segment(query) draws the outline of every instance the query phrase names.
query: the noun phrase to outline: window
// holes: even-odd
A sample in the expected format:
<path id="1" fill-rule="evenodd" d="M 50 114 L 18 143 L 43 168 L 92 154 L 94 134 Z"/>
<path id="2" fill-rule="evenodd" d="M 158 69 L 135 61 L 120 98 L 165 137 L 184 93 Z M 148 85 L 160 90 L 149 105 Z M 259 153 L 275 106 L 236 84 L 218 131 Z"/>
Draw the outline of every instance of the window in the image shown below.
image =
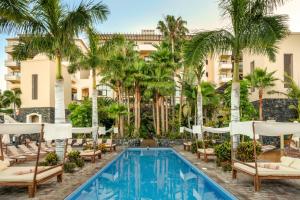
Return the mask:
<path id="1" fill-rule="evenodd" d="M 250 73 L 251 75 L 254 71 L 255 67 L 255 61 L 252 61 L 250 64 Z M 254 92 L 255 90 L 255 88 L 253 87 L 251 87 L 251 92 Z"/>
<path id="2" fill-rule="evenodd" d="M 108 96 L 108 89 L 109 91 L 108 86 L 104 85 L 100 85 L 97 87 L 98 91 L 98 96 L 106 96 L 104 97 Z"/>
<path id="3" fill-rule="evenodd" d="M 32 99 L 34 100 L 38 99 L 38 76 L 37 74 L 33 74 L 32 77 Z"/>
<path id="4" fill-rule="evenodd" d="M 289 80 L 288 76 L 289 77 L 293 77 L 293 54 L 284 54 L 284 83 L 285 81 L 284 87 L 287 88 L 289 87 L 287 83 Z M 288 77 L 285 76 L 287 75 Z"/>

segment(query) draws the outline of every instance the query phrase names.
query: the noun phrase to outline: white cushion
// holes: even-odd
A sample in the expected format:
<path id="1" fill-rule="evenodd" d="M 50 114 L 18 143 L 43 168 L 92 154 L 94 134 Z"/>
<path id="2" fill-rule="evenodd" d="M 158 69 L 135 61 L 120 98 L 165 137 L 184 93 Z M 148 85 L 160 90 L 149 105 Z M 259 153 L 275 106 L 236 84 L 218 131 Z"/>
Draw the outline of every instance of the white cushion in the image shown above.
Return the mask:
<path id="1" fill-rule="evenodd" d="M 2 171 L 6 169 L 8 167 L 7 162 L 0 160 L 0 171 Z"/>
<path id="2" fill-rule="evenodd" d="M 291 157 L 283 156 L 281 158 L 281 163 L 280 164 L 281 166 L 290 167 L 292 163 L 293 163 L 295 159 Z"/>
<path id="3" fill-rule="evenodd" d="M 300 170 L 300 159 L 296 158 L 294 158 L 294 160 L 291 164 L 290 166 L 291 168 Z"/>

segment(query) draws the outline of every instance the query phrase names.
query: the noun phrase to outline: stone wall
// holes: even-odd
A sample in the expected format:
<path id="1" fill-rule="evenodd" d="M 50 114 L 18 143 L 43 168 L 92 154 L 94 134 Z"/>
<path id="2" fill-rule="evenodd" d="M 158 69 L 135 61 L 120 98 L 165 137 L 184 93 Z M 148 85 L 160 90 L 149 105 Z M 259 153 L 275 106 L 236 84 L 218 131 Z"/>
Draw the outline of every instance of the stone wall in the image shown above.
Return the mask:
<path id="1" fill-rule="evenodd" d="M 19 111 L 19 115 L 17 117 L 17 121 L 24 122 L 26 122 L 26 116 L 30 114 L 35 113 L 40 114 L 42 117 L 42 122 L 51 123 L 55 122 L 54 121 L 54 108 L 52 107 L 35 107 L 33 108 L 20 108 Z"/>
<path id="2" fill-rule="evenodd" d="M 297 104 L 297 102 L 296 100 L 286 99 L 263 99 L 263 114 L 264 120 L 275 120 L 279 122 L 286 122 L 291 120 L 297 118 L 297 113 L 293 110 L 289 109 L 289 105 L 293 104 Z M 254 106 L 258 109 L 259 105 L 259 101 L 254 101 L 256 102 L 252 102 Z"/>

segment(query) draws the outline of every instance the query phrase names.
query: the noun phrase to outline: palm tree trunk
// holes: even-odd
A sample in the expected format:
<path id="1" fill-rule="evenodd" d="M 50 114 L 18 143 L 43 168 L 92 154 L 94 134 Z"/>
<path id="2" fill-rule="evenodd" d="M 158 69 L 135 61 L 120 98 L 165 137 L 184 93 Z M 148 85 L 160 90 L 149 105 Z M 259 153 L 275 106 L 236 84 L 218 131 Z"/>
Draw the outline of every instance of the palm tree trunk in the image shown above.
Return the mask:
<path id="1" fill-rule="evenodd" d="M 201 86 L 202 85 L 198 84 L 197 89 L 197 125 L 203 126 L 203 106 L 202 97 Z"/>
<path id="2" fill-rule="evenodd" d="M 138 84 L 136 84 L 135 87 L 135 101 L 134 99 L 135 103 L 135 133 L 138 133 L 139 132 L 140 124 L 140 88 Z"/>
<path id="3" fill-rule="evenodd" d="M 155 97 L 153 98 L 152 107 L 153 121 L 153 125 L 156 132 L 157 133 L 156 118 L 156 111 L 155 113 L 156 107 L 156 102 Z"/>
<path id="4" fill-rule="evenodd" d="M 184 97 L 183 92 L 184 80 L 184 76 L 186 72 L 185 71 L 186 68 L 183 66 L 183 73 L 180 86 L 180 98 L 179 113 L 179 126 L 181 126 L 182 116 L 182 111 L 183 97 Z"/>
<path id="5" fill-rule="evenodd" d="M 262 121 L 263 121 L 263 90 L 261 89 L 259 89 L 259 120 Z"/>
<path id="6" fill-rule="evenodd" d="M 139 86 L 138 97 L 138 111 L 137 109 L 138 113 L 138 119 L 137 117 L 138 121 L 138 130 L 140 130 L 141 122 L 141 90 Z"/>
<path id="7" fill-rule="evenodd" d="M 168 134 L 169 130 L 169 118 L 168 120 L 169 116 L 168 117 L 169 113 L 167 112 L 169 112 L 168 105 L 168 99 L 167 97 L 166 102 L 165 111 L 166 109 L 165 113 L 166 125 L 166 131 Z"/>
<path id="8" fill-rule="evenodd" d="M 93 85 L 92 102 L 92 117 L 93 137 L 94 143 L 93 141 L 94 147 L 95 150 L 97 144 L 98 138 L 98 131 L 97 133 L 98 127 L 98 114 L 97 99 L 97 95 L 96 80 L 96 73 L 95 69 L 92 69 L 92 79 Z"/>
<path id="9" fill-rule="evenodd" d="M 231 120 L 232 122 L 236 122 L 240 121 L 240 89 L 239 70 L 239 57 L 237 54 L 234 58 L 233 75 L 232 85 L 231 98 Z M 239 135 L 238 137 L 237 135 L 233 137 L 233 149 L 236 149 L 239 143 Z"/>
<path id="10" fill-rule="evenodd" d="M 164 106 L 164 99 L 161 95 L 160 99 L 160 103 L 161 115 L 161 120 L 162 130 L 162 134 L 165 134 L 165 121 Z"/>
<path id="11" fill-rule="evenodd" d="M 127 110 L 127 124 L 129 127 L 130 123 L 130 118 L 131 114 L 130 111 L 131 113 L 130 104 L 129 90 L 127 87 L 126 92 L 126 96 Z"/>
<path id="12" fill-rule="evenodd" d="M 55 89 L 55 122 L 56 124 L 65 123 L 65 111 L 64 92 L 64 81 L 62 75 L 61 57 L 60 56 L 56 56 L 56 68 L 57 66 Z M 64 140 L 56 140 L 56 153 L 61 161 L 62 160 L 64 159 Z"/>
<path id="13" fill-rule="evenodd" d="M 161 135 L 160 130 L 160 118 L 159 103 L 159 96 L 156 92 L 156 123 L 157 131 L 157 135 Z"/>

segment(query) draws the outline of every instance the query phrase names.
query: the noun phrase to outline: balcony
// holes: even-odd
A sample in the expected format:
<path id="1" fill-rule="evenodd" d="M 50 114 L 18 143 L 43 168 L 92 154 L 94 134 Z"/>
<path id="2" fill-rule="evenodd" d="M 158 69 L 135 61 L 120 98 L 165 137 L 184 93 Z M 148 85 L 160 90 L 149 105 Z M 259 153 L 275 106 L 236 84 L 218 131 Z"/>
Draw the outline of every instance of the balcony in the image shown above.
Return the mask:
<path id="1" fill-rule="evenodd" d="M 13 69 L 19 69 L 20 67 L 20 62 L 11 60 L 6 60 L 5 62 L 5 66 L 10 68 Z"/>
<path id="2" fill-rule="evenodd" d="M 10 73 L 5 75 L 5 80 L 8 81 L 12 82 L 13 83 L 20 83 L 20 73 L 18 72 L 14 72 L 16 73 Z"/>
<path id="3" fill-rule="evenodd" d="M 219 79 L 221 83 L 225 83 L 232 80 L 232 77 L 228 76 L 220 75 Z"/>
<path id="4" fill-rule="evenodd" d="M 230 62 L 220 62 L 219 67 L 221 70 L 224 69 L 226 70 L 229 69 L 231 70 L 232 68 L 232 63 Z"/>

